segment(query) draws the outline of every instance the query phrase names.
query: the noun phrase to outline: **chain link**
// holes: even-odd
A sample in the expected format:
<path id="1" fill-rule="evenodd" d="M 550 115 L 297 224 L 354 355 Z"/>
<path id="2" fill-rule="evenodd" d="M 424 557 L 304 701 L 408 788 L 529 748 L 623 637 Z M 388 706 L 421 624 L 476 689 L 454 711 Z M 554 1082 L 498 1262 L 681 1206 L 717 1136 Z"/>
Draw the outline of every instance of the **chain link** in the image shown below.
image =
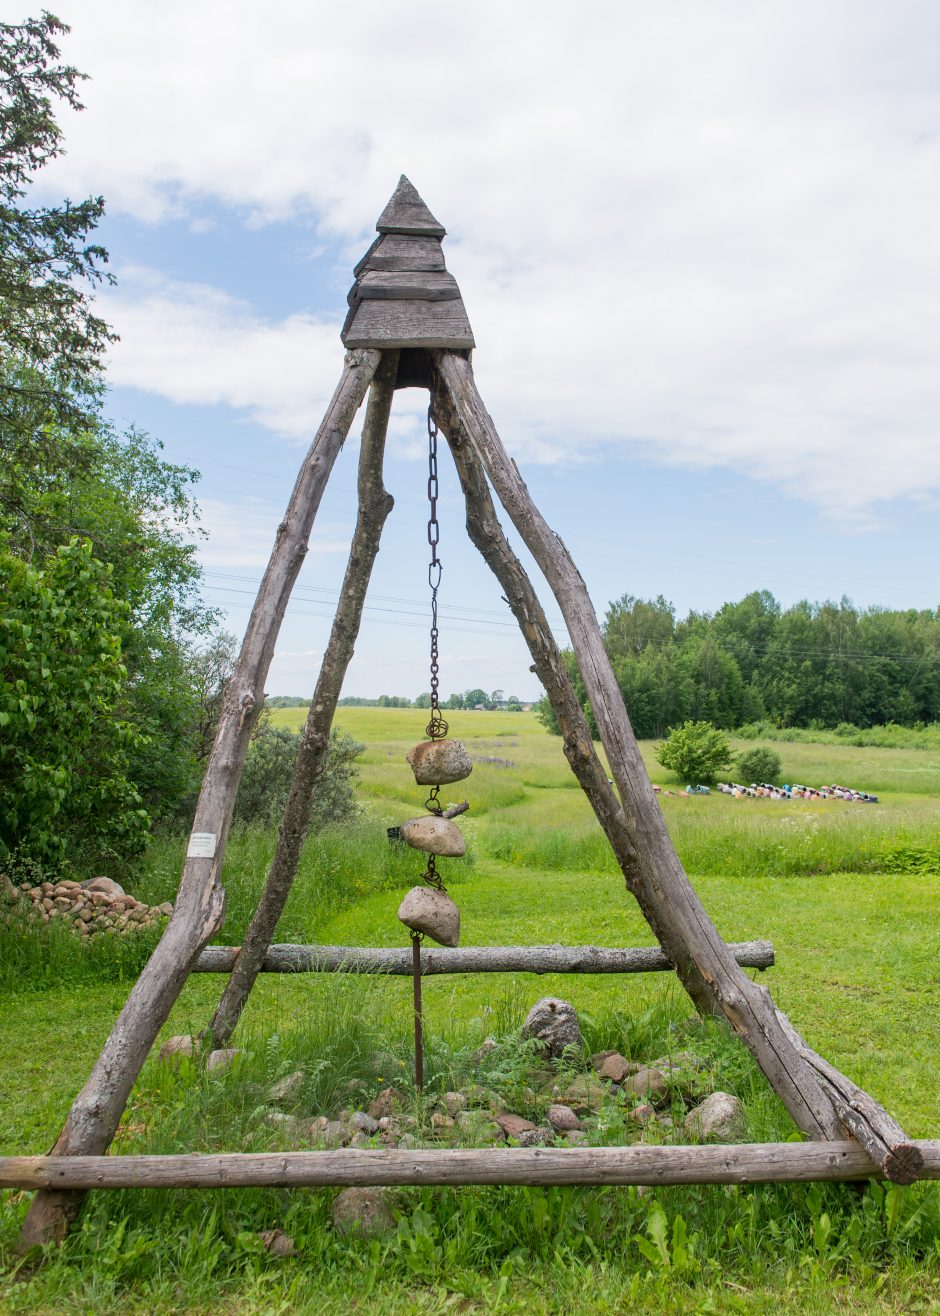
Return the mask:
<path id="1" fill-rule="evenodd" d="M 443 876 L 437 871 L 436 862 L 436 857 L 432 854 L 429 855 L 426 869 L 421 875 L 421 880 L 439 891 L 447 890 L 444 885 Z"/>
<path id="2" fill-rule="evenodd" d="M 438 554 L 440 531 L 437 515 L 437 504 L 439 493 L 437 458 L 438 426 L 433 414 L 433 406 L 429 405 L 427 420 L 429 447 L 427 494 L 430 507 L 428 526 L 428 540 L 431 550 L 431 557 L 428 569 L 428 579 L 431 595 L 430 664 L 430 681 L 431 713 L 426 733 L 433 741 L 447 736 L 449 723 L 442 716 L 439 705 L 439 660 L 438 593 L 442 576 L 442 564 Z M 428 807 L 433 812 L 440 812 L 436 787 L 431 796 L 434 806 L 429 802 Z"/>

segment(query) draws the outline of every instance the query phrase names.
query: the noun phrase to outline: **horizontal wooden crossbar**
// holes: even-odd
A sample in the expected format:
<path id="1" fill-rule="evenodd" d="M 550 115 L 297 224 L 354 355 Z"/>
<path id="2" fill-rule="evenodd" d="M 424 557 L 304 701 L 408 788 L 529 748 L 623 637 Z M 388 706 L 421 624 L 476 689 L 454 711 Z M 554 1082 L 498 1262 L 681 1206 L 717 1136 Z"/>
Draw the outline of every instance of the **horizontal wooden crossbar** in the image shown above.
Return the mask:
<path id="1" fill-rule="evenodd" d="M 659 947 L 621 948 L 552 945 L 548 946 L 468 946 L 452 949 L 424 946 L 421 953 L 422 975 L 500 972 L 614 974 L 668 971 L 675 967 Z M 412 975 L 412 948 L 368 948 L 320 945 L 284 944 L 270 946 L 260 972 L 277 973 L 306 972 L 357 972 Z M 764 969 L 774 966 L 774 945 L 765 939 L 727 945 L 740 966 Z M 239 947 L 209 946 L 202 951 L 193 971 L 207 973 L 230 973 L 238 955 Z"/>
<path id="2" fill-rule="evenodd" d="M 673 1146 L 393 1150 L 352 1149 L 279 1153 L 0 1157 L 0 1188 L 83 1190 L 107 1188 L 211 1188 L 255 1186 L 302 1187 L 385 1185 L 599 1185 L 736 1184 L 813 1181 L 847 1181 L 881 1177 L 857 1142 L 832 1142 Z M 940 1180 L 940 1140 L 917 1142 L 925 1162 L 919 1178 Z"/>

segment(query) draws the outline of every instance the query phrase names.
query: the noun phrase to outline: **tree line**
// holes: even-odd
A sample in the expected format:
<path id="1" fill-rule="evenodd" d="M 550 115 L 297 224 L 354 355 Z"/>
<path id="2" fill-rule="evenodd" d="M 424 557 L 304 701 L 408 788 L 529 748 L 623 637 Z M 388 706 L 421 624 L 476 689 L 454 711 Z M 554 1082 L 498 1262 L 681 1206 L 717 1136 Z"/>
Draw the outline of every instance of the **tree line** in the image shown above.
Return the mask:
<path id="1" fill-rule="evenodd" d="M 454 692 L 441 702 L 440 706 L 449 710 L 482 709 L 518 712 L 523 711 L 523 704 L 517 695 L 506 695 L 501 688 L 488 693 L 481 688 L 471 688 L 463 692 Z M 431 707 L 431 693 L 425 692 L 412 699 L 406 696 L 394 696 L 383 694 L 375 698 L 355 696 L 345 696 L 338 701 L 339 706 L 354 707 L 409 708 L 426 709 Z"/>
<path id="2" fill-rule="evenodd" d="M 626 594 L 608 607 L 603 626 L 605 644 L 635 730 L 640 738 L 658 738 L 687 720 L 706 721 L 726 730 L 762 720 L 779 727 L 830 729 L 849 724 L 862 728 L 889 723 L 912 726 L 940 721 L 940 610 L 858 608 L 845 597 L 837 603 L 801 601 L 785 610 L 769 591 L 761 590 L 724 604 L 715 613 L 693 612 L 678 620 L 674 606 L 664 598 L 644 599 Z M 585 707 L 586 694 L 571 653 L 565 657 Z M 542 703 L 542 718 L 554 729 L 551 711 Z"/>

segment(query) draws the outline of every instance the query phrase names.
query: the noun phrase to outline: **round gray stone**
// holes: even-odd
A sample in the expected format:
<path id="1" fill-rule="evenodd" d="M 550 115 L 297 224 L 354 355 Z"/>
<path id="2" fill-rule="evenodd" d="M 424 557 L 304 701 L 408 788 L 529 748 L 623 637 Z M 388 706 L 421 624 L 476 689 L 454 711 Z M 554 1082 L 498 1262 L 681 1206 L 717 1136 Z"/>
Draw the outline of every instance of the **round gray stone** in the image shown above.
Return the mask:
<path id="1" fill-rule="evenodd" d="M 549 997 L 538 1000 L 528 1014 L 523 1026 L 523 1036 L 538 1038 L 549 1055 L 556 1058 L 561 1056 L 566 1047 L 583 1048 L 583 1041 L 576 1012 L 569 1002 L 556 998 Z"/>
<path id="2" fill-rule="evenodd" d="M 395 1227 L 394 1219 L 382 1189 L 373 1187 L 351 1187 L 342 1191 L 334 1201 L 331 1214 L 334 1227 L 340 1233 L 356 1233 L 368 1237 L 387 1233 Z"/>

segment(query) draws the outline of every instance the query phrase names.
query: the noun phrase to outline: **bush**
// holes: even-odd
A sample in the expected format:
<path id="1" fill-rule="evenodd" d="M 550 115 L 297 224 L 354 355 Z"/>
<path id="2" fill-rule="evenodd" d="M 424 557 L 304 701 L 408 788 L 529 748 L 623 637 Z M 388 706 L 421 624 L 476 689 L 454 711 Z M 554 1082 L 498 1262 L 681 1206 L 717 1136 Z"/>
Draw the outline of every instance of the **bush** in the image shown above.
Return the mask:
<path id="1" fill-rule="evenodd" d="M 662 765 L 676 774 L 681 780 L 690 784 L 713 783 L 721 769 L 731 766 L 732 756 L 728 737 L 709 722 L 689 720 L 672 730 L 667 740 L 657 748 L 656 757 Z"/>
<path id="2" fill-rule="evenodd" d="M 252 739 L 244 767 L 234 810 L 234 819 L 249 824 L 267 824 L 279 822 L 287 800 L 293 768 L 301 737 L 288 729 L 272 727 L 265 718 Z M 315 831 L 329 823 L 344 820 L 354 815 L 357 808 L 352 788 L 357 772 L 354 761 L 365 747 L 348 736 L 332 730 L 326 763 L 314 789 L 310 828 Z"/>
<path id="3" fill-rule="evenodd" d="M 38 567 L 0 549 L 0 858 L 15 850 L 22 859 L 34 859 L 57 868 L 73 850 L 87 867 L 134 857 L 143 847 L 149 821 L 128 772 L 130 753 L 144 744 L 137 728 L 125 719 L 128 680 L 119 637 L 129 609 L 111 592 L 112 569 L 93 557 L 90 543 L 74 538 Z"/>
<path id="4" fill-rule="evenodd" d="M 743 752 L 737 759 L 735 769 L 741 782 L 759 782 L 775 783 L 779 780 L 781 772 L 781 760 L 777 753 L 766 747 L 756 747 Z"/>

